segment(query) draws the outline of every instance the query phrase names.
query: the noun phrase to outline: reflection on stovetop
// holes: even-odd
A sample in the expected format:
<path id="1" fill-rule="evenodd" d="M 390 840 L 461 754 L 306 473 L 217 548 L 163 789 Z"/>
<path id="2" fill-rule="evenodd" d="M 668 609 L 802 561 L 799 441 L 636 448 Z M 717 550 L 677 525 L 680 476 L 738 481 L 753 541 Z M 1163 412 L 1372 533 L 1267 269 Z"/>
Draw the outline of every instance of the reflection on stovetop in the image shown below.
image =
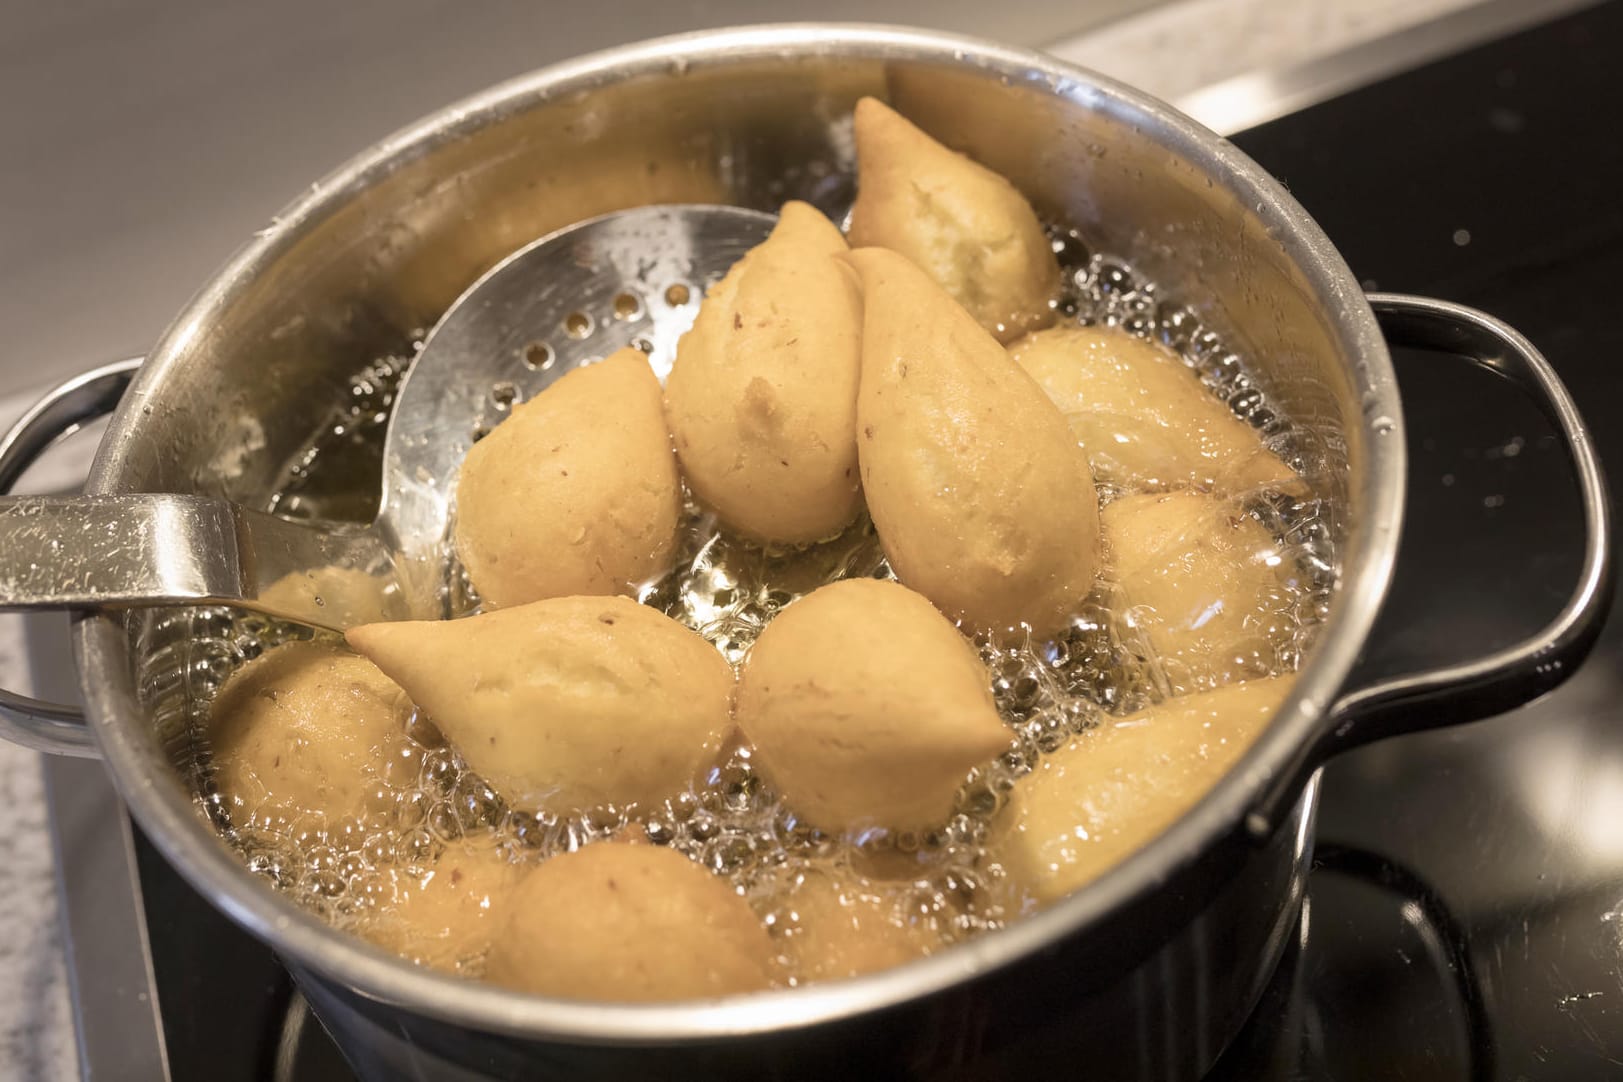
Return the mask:
<path id="1" fill-rule="evenodd" d="M 1493 1079 L 1494 1039 L 1482 1002 L 1482 989 L 1467 947 L 1467 934 L 1443 900 L 1412 872 L 1371 851 L 1322 844 L 1299 926 L 1299 935 L 1250 1020 L 1207 1082 L 1423 1077 L 1439 1081 Z"/>
<path id="2" fill-rule="evenodd" d="M 1569 684 L 1534 706 L 1464 729 L 1396 740 L 1348 755 L 1325 770 L 1319 855 L 1297 939 L 1248 1026 L 1214 1073 L 1216 1080 L 1594 1078 L 1623 1077 L 1623 620 L 1614 621 L 1592 659 Z M 1623 145 L 1613 131 L 1623 98 L 1623 68 L 1612 55 L 1623 38 L 1623 3 L 1614 1 L 1357 92 L 1237 137 L 1239 144 L 1290 186 L 1369 285 L 1431 293 L 1480 306 L 1513 322 L 1546 351 L 1586 413 L 1615 478 L 1623 473 L 1623 381 L 1618 372 L 1614 292 L 1623 272 Z M 1362 672 L 1415 668 L 1509 642 L 1555 612 L 1577 568 L 1576 498 L 1542 420 L 1510 387 L 1457 361 L 1410 354 L 1397 358 L 1410 442 L 1409 508 L 1400 571 Z M 351 1076 L 269 952 L 199 899 L 137 835 L 136 852 L 170 1075 L 175 1082 L 345 1079 Z"/>

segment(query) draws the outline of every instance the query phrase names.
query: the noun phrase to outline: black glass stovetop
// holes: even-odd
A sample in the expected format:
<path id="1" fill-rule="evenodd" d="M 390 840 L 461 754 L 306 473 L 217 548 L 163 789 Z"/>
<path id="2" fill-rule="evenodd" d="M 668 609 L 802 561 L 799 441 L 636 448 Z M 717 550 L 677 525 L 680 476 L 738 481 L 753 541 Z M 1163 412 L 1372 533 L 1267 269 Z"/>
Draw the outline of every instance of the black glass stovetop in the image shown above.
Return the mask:
<path id="1" fill-rule="evenodd" d="M 1343 757 L 1325 771 L 1317 860 L 1298 935 L 1253 1018 L 1212 1075 L 1221 1080 L 1623 1079 L 1623 619 L 1569 684 L 1536 705 L 1466 728 L 1393 740 Z M 1286 183 L 1339 247 L 1366 287 L 1426 293 L 1479 306 L 1511 322 L 1542 348 L 1571 387 L 1616 478 L 1623 477 L 1623 21 L 1623 0 L 1615 0 L 1367 87 L 1237 136 L 1236 142 Z M 1454 358 L 1401 354 L 1396 357 L 1410 436 L 1411 478 L 1401 566 L 1363 671 L 1411 669 L 1506 644 L 1554 614 L 1577 570 L 1577 500 L 1545 423 L 1510 387 Z M 213 911 L 137 836 L 139 879 L 167 1069 L 174 1082 L 351 1078 L 270 953 Z"/>
<path id="2" fill-rule="evenodd" d="M 1566 686 L 1530 707 L 1470 727 L 1389 741 L 1346 757 L 1327 769 L 1303 938 L 1217 1075 L 1224 1079 L 1623 1079 L 1623 620 L 1613 619 L 1595 653 Z M 1330 236 L 1367 288 L 1419 292 L 1478 306 L 1514 324 L 1545 352 L 1573 393 L 1610 468 L 1614 505 L 1623 493 L 1623 293 L 1623 3 L 1611 2 L 1386 81 L 1237 136 L 1236 142 L 1285 183 Z M 1512 388 L 1459 362 L 1402 354 L 1395 356 L 1408 425 L 1411 479 L 1399 569 L 1366 661 L 1380 671 L 1406 669 L 1506 644 L 1555 614 L 1577 574 L 1577 501 L 1547 427 Z"/>

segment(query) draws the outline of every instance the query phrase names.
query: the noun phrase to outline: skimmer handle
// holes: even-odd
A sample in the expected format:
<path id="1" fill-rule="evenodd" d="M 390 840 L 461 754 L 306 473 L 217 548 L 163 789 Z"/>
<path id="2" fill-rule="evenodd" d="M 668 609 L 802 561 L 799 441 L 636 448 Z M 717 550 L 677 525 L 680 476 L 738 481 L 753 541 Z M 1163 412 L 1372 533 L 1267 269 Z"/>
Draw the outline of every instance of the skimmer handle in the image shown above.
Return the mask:
<path id="1" fill-rule="evenodd" d="M 0 610 L 99 609 L 172 605 L 227 604 L 261 611 L 275 617 L 334 630 L 407 615 L 398 586 L 392 553 L 373 529 L 345 524 L 292 522 L 211 497 L 165 493 L 63 497 L 0 496 Z M 0 494 L 11 489 L 33 461 L 56 440 L 115 408 L 141 361 L 135 359 L 95 370 L 62 384 L 29 410 L 0 443 Z M 43 751 L 74 755 L 96 754 L 79 708 L 35 699 L 0 689 L 0 737 Z"/>
<path id="2" fill-rule="evenodd" d="M 0 610 L 98 609 L 178 605 L 229 604 L 307 625 L 339 630 L 388 618 L 392 560 L 371 529 L 292 522 L 214 498 L 167 493 L 63 497 L 0 497 Z"/>

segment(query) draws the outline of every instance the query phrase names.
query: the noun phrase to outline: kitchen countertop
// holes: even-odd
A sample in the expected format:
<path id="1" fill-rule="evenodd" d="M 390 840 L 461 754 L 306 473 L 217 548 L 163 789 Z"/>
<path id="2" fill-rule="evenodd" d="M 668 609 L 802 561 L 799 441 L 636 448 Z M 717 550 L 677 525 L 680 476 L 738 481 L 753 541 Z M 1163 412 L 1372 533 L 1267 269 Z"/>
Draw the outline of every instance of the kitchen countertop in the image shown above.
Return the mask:
<path id="1" fill-rule="evenodd" d="M 41 100 L 17 88 L 53 69 L 101 70 L 100 89 L 25 115 L 0 113 L 0 143 L 50 155 L 1 175 L 0 251 L 0 313 L 12 350 L 0 360 L 0 426 L 10 422 L 49 383 L 143 347 L 220 260 L 304 183 L 411 117 L 509 75 L 578 52 L 675 30 L 761 19 L 759 6 L 727 2 L 665 4 L 648 21 L 606 17 L 589 26 L 536 27 L 534 11 L 491 4 L 482 24 L 436 44 L 434 71 L 399 72 L 399 35 L 387 36 L 360 19 L 316 30 L 321 20 L 288 18 L 296 4 L 277 7 L 275 20 L 231 22 L 224 9 L 153 16 L 120 30 L 136 6 L 105 0 L 100 21 L 43 7 L 24 14 L 0 43 L 0 101 Z M 1289 69 L 1471 5 L 1474 0 L 1331 0 L 1308 6 L 1289 0 L 1186 0 L 1153 8 L 1142 0 L 1096 0 L 1058 26 L 1051 4 L 999 4 L 995 21 L 980 4 L 775 4 L 775 15 L 923 23 L 1039 46 L 1176 102 L 1221 130 L 1256 103 L 1206 92 L 1263 71 Z M 78 1077 L 78 1062 L 39 756 L 0 743 L 0 805 L 10 810 L 9 829 L 0 835 L 0 1077 L 54 1082 Z M 28 480 L 33 491 L 62 491 L 82 478 L 94 440 L 80 438 L 54 452 Z M 0 683 L 23 692 L 34 687 L 20 616 L 0 615 Z M 395 18 L 451 19 L 439 0 L 420 0 L 392 9 Z M 268 133 L 293 117 L 315 122 L 287 152 Z M 73 214 L 90 220 L 75 246 L 54 243 Z M 28 635 L 51 628 L 65 650 L 65 621 L 30 617 Z M 46 123 L 75 130 L 73 141 L 41 143 Z M 198 98 L 239 82 L 250 82 L 242 94 Z M 511 33 L 505 17 L 534 36 Z"/>

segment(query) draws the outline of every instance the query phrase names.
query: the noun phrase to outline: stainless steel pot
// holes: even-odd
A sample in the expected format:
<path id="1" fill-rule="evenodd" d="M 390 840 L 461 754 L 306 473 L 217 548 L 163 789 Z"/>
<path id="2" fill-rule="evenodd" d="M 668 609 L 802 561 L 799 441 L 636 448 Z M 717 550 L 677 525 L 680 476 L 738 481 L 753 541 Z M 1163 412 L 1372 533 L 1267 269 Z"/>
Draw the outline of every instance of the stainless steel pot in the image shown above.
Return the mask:
<path id="1" fill-rule="evenodd" d="M 357 1070 L 366 1078 L 821 1077 L 859 1065 L 861 1075 L 1007 1077 L 1019 1071 L 1072 1072 L 1081 1061 L 1096 1078 L 1190 1078 L 1206 1069 L 1252 1006 L 1292 928 L 1311 849 L 1316 767 L 1336 751 L 1380 736 L 1488 716 L 1559 684 L 1592 644 L 1610 594 L 1608 515 L 1598 463 L 1569 397 L 1530 343 L 1489 317 L 1437 301 L 1364 295 L 1324 236 L 1282 188 L 1233 147 L 1152 99 L 1044 56 L 948 35 L 860 26 L 779 26 L 685 36 L 612 51 L 522 77 L 445 110 L 379 144 L 319 184 L 262 230 L 172 324 L 120 398 L 133 364 L 91 373 L 51 395 L 0 448 L 1 486 L 58 432 L 118 403 L 88 484 L 89 493 L 198 492 L 263 507 L 279 471 L 363 364 L 409 345 L 483 269 L 531 238 L 596 213 L 651 202 L 723 202 L 768 209 L 797 196 L 839 215 L 853 191 L 849 109 L 861 94 L 883 95 L 927 129 L 1013 179 L 1046 215 L 1078 228 L 1100 248 L 1125 254 L 1250 356 L 1269 393 L 1298 424 L 1327 498 L 1341 577 L 1331 613 L 1287 703 L 1257 745 L 1199 806 L 1155 842 L 1091 886 L 1025 923 L 902 968 L 858 980 L 721 1002 L 671 1006 L 603 1006 L 530 998 L 416 969 L 323 925 L 248 873 L 198 812 L 137 673 L 160 636 L 161 614 L 82 614 L 74 629 L 90 735 L 62 708 L 6 696 L 7 735 L 49 750 L 102 754 L 134 816 L 181 873 L 241 925 L 276 948 Z M 1380 604 L 1397 552 L 1405 469 L 1402 417 L 1383 332 L 1399 341 L 1470 354 L 1526 386 L 1543 404 L 1571 454 L 1588 525 L 1581 580 L 1558 619 L 1519 646 L 1452 667 L 1347 692 L 1344 686 Z"/>

